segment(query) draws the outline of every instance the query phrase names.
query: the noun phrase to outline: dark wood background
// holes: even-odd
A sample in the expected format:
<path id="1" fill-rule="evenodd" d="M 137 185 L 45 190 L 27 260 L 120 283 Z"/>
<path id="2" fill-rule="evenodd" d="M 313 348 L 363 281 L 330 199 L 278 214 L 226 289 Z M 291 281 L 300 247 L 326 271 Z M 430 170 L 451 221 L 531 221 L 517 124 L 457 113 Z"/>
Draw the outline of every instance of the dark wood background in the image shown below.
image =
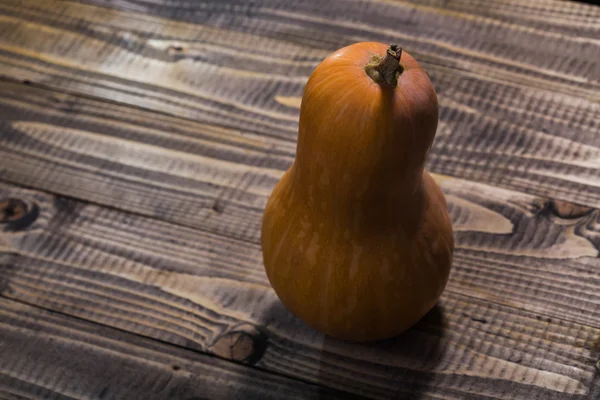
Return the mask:
<path id="1" fill-rule="evenodd" d="M 600 57 L 600 8 L 568 1 L 465 0 L 245 1 L 141 0 L 84 1 L 1 0 L 0 9 L 0 199 L 14 199 L 11 216 L 5 205 L 0 239 L 0 398 L 107 399 L 360 398 L 389 399 L 600 399 Z M 427 166 L 446 193 L 458 244 L 450 282 L 438 306 L 411 330 L 397 338 L 377 343 L 355 344 L 334 340 L 307 328 L 280 305 L 264 274 L 259 243 L 261 215 L 271 189 L 294 158 L 299 104 L 306 79 L 317 64 L 334 49 L 363 39 L 398 43 L 419 60 L 432 79 L 441 102 L 440 125 Z"/>

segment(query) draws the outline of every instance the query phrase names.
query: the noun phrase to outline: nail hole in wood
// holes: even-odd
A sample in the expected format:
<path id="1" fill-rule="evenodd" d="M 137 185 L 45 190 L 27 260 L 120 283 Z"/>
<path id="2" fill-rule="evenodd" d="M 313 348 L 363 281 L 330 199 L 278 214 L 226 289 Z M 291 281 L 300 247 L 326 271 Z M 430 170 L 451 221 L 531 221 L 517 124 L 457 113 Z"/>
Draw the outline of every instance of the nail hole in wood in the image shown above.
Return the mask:
<path id="1" fill-rule="evenodd" d="M 224 209 L 224 208 L 219 201 L 215 201 L 212 206 L 212 210 L 216 212 L 217 213 L 223 213 Z"/>

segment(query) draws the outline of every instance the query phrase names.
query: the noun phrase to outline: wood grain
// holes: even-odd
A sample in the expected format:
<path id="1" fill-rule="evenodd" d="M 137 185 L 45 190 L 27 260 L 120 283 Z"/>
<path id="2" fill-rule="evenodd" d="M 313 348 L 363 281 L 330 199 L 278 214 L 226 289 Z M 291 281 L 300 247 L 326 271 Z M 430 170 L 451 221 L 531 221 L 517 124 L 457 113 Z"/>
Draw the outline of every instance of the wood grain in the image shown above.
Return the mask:
<path id="1" fill-rule="evenodd" d="M 238 131 L 129 108 L 124 110 L 118 105 L 87 100 L 40 90 L 22 90 L 20 86 L 4 84 L 0 110 L 0 178 L 91 201 L 236 237 L 258 241 L 258 227 L 266 199 L 282 172 L 292 162 L 295 148 L 291 143 L 274 146 L 268 139 Z"/>
<path id="2" fill-rule="evenodd" d="M 353 344 L 323 337 L 286 312 L 276 298 L 264 274 L 259 245 L 61 197 L 1 184 L 0 197 L 21 199 L 38 216 L 24 224 L 4 227 L 0 240 L 2 253 L 0 292 L 2 296 L 226 358 L 250 364 L 266 370 L 374 398 L 458 398 L 553 399 L 584 399 L 596 391 L 595 364 L 600 354 L 600 318 L 598 282 L 599 210 L 587 210 L 577 215 L 557 213 L 565 208 L 537 202 L 533 197 L 473 183 L 438 177 L 449 198 L 453 222 L 457 230 L 457 255 L 449 286 L 437 308 L 407 333 L 393 340 L 367 344 Z M 239 343 L 239 348 L 231 350 L 230 343 Z"/>
<path id="3" fill-rule="evenodd" d="M 156 341 L 15 302 L 4 298 L 0 298 L 0 347 L 2 354 L 0 361 L 0 398 L 5 399 L 179 399 L 183 400 L 216 399 L 337 399 L 348 398 L 348 394 L 289 379 L 235 363 L 162 343 Z"/>
<path id="4" fill-rule="evenodd" d="M 132 109 L 122 113 L 119 105 L 78 99 L 71 96 L 33 90 L 25 97 L 18 85 L 5 85 L 16 90 L 16 97 L 7 89 L 3 108 L 10 119 L 26 104 L 28 121 L 21 119 L 4 127 L 5 135 L 0 139 L 2 160 L 0 176 L 4 179 L 195 228 L 237 239 L 243 255 L 248 247 L 240 241 L 258 243 L 262 214 L 267 198 L 285 166 L 292 161 L 293 148 L 272 150 L 267 140 L 196 122 L 178 124 L 179 119 Z M 454 230 L 466 251 L 457 255 L 465 269 L 455 279 L 467 288 L 478 282 L 473 293 L 481 298 L 521 299 L 531 311 L 556 313 L 582 323 L 598 324 L 600 320 L 596 309 L 598 281 L 596 275 L 598 248 L 598 214 L 596 210 L 436 175 L 447 197 L 453 217 Z M 537 281 L 545 296 L 541 296 L 512 281 L 515 275 L 528 280 L 549 269 L 549 281 Z M 223 237 L 213 246 L 231 249 Z M 588 298 L 578 309 L 574 306 L 582 299 Z M 572 282 L 572 286 L 561 286 L 562 281 Z M 573 277 L 571 269 L 583 272 Z M 568 270 L 562 269 L 567 259 Z"/>
<path id="5" fill-rule="evenodd" d="M 3 95 L 0 99 L 0 178 L 49 191 L 234 237 L 257 242 L 260 223 L 266 199 L 281 174 L 291 163 L 295 154 L 295 143 L 243 131 L 151 112 L 145 110 L 8 83 L 0 82 Z M 536 202 L 545 202 L 543 198 L 531 199 Z"/>
<path id="6" fill-rule="evenodd" d="M 600 10 L 596 7 L 576 1 L 567 1 L 545 0 L 533 2 L 527 2 L 510 0 L 490 2 L 483 0 L 427 0 L 421 1 L 407 0 L 416 7 L 430 7 L 432 12 L 436 12 L 442 14 L 447 13 L 460 18 L 470 19 L 482 17 L 500 23 L 521 26 L 527 30 L 543 30 L 545 34 L 554 33 L 559 33 L 581 37 L 597 38 L 600 27 L 597 20 L 600 16 Z"/>
<path id="7" fill-rule="evenodd" d="M 274 151 L 288 150 L 295 144 L 299 101 L 305 81 L 314 67 L 332 50 L 358 40 L 398 41 L 425 66 L 436 87 L 442 107 L 438 134 L 428 165 L 432 171 L 600 208 L 600 97 L 600 43 L 596 39 L 596 9 L 590 6 L 550 2 L 527 6 L 511 1 L 486 6 L 474 1 L 428 2 L 424 5 L 386 1 L 319 2 L 315 1 L 207 2 L 154 2 L 124 1 L 96 3 L 121 8 L 121 10 L 69 2 L 25 2 L 26 8 L 10 1 L 0 4 L 0 76 L 35 83 L 63 91 L 93 96 L 197 120 L 268 139 Z M 473 14 L 464 12 L 471 5 Z"/>
<path id="8" fill-rule="evenodd" d="M 595 399 L 600 395 L 598 360 L 600 356 L 600 167 L 600 46 L 597 8 L 547 0 L 533 4 L 502 0 L 493 4 L 479 0 L 365 1 L 334 2 L 266 0 L 259 2 L 217 1 L 122 0 L 81 3 L 6 0 L 0 4 L 0 77 L 24 84 L 0 82 L 0 179 L 47 191 L 29 190 L 0 182 L 0 205 L 25 204 L 26 214 L 11 212 L 0 226 L 0 296 L 70 315 L 66 317 L 17 304 L 0 302 L 0 345 L 11 350 L 0 361 L 0 398 L 46 397 L 71 398 L 94 395 L 106 397 L 100 378 L 92 374 L 96 358 L 109 365 L 105 371 L 123 398 L 138 390 L 184 390 L 183 396 L 279 398 L 284 387 L 300 398 L 305 388 L 314 399 L 338 395 L 320 388 L 324 385 L 371 398 Z M 299 107 L 304 82 L 317 63 L 334 49 L 358 40 L 398 41 L 422 62 L 436 86 L 442 107 L 438 135 L 428 164 L 448 198 L 457 244 L 454 269 L 441 303 L 413 329 L 395 340 L 359 345 L 332 340 L 309 329 L 282 308 L 264 277 L 258 235 L 263 206 L 275 182 L 293 160 Z M 502 186 L 507 190 L 446 175 Z M 201 392 L 211 381 L 214 392 Z M 86 320 L 111 327 L 92 326 Z"/>

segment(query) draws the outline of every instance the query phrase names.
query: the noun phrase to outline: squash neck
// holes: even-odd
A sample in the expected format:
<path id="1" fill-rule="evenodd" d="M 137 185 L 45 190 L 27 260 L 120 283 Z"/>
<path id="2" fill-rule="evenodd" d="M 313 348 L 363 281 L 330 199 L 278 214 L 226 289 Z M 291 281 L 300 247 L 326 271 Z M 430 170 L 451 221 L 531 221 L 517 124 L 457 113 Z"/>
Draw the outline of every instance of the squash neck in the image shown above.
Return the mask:
<path id="1" fill-rule="evenodd" d="M 291 175 L 291 182 L 295 189 L 297 194 L 304 198 L 307 204 L 314 206 L 316 211 L 319 207 L 324 207 L 326 213 L 339 212 L 356 213 L 357 207 L 364 208 L 363 216 L 384 211 L 403 209 L 412 209 L 414 205 L 420 203 L 423 189 L 423 168 L 406 168 L 403 176 L 399 176 L 398 169 L 387 169 L 388 173 L 364 174 L 358 173 L 346 174 L 326 173 L 328 179 L 324 179 L 324 173 L 322 169 L 317 169 L 310 172 L 301 165 L 296 160 L 290 169 Z M 326 185 L 321 184 L 326 181 Z"/>

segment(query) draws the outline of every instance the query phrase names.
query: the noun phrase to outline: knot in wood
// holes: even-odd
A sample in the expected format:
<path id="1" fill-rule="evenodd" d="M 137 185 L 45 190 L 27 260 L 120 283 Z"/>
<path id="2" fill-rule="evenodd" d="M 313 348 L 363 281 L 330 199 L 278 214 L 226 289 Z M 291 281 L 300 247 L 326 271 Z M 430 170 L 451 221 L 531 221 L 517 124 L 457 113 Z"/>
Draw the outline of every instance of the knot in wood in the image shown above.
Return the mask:
<path id="1" fill-rule="evenodd" d="M 210 348 L 211 352 L 220 357 L 231 360 L 242 362 L 249 364 L 254 364 L 260 360 L 264 354 L 267 346 L 267 336 L 255 329 L 237 330 L 226 333 L 219 337 Z"/>
<path id="2" fill-rule="evenodd" d="M 35 204 L 29 205 L 24 201 L 16 198 L 8 198 L 0 200 L 0 225 L 2 225 L 4 231 L 15 231 L 24 229 L 33 223 L 37 217 L 39 213 L 38 207 Z"/>
<path id="3" fill-rule="evenodd" d="M 22 218 L 27 214 L 28 208 L 25 202 L 21 200 L 12 198 L 7 198 L 9 199 L 0 200 L 0 223 L 6 223 L 16 221 Z"/>
<path id="4" fill-rule="evenodd" d="M 588 214 L 594 210 L 590 207 L 584 206 L 564 201 L 558 200 L 550 200 L 550 206 L 554 214 L 562 218 L 568 219 L 572 219 L 579 218 Z"/>

